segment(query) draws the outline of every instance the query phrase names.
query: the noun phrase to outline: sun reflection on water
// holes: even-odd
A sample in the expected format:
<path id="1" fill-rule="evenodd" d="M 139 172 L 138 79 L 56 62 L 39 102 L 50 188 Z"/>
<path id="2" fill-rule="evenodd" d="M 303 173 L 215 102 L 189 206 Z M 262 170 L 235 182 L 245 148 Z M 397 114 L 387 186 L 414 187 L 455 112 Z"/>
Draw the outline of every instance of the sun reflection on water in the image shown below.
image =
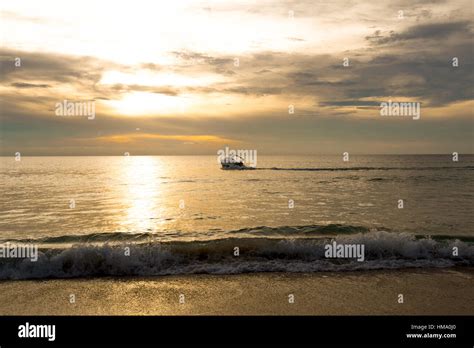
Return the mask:
<path id="1" fill-rule="evenodd" d="M 160 177 L 162 176 L 163 168 L 163 162 L 157 157 L 138 156 L 134 157 L 124 157 L 123 171 L 122 174 L 125 187 L 124 192 L 124 205 L 125 211 L 123 217 L 122 226 L 127 226 L 129 230 L 140 232 L 153 231 L 162 220 L 161 216 L 163 212 L 161 203 L 163 199 Z"/>

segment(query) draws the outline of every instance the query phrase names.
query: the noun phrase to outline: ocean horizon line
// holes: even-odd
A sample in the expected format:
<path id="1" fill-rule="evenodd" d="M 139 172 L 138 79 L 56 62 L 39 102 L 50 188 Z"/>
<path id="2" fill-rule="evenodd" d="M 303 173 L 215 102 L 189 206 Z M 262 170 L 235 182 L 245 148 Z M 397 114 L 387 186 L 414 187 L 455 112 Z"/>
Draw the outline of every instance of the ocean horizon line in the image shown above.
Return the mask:
<path id="1" fill-rule="evenodd" d="M 25 155 L 22 153 L 21 157 L 122 157 L 126 156 L 143 157 L 187 157 L 191 156 L 196 157 L 216 156 L 216 153 L 204 154 L 131 154 L 127 155 L 121 154 L 99 154 L 95 155 L 85 154 L 80 155 L 70 154 L 45 154 Z M 402 153 L 398 154 L 394 153 L 379 154 L 359 153 L 349 153 L 353 156 L 451 156 L 453 153 Z M 258 156 L 279 157 L 317 156 L 341 156 L 342 154 L 336 154 L 261 154 Z M 473 156 L 474 153 L 459 153 L 459 155 L 466 156 Z M 0 155 L 0 157 L 15 157 L 15 153 L 8 155 Z"/>

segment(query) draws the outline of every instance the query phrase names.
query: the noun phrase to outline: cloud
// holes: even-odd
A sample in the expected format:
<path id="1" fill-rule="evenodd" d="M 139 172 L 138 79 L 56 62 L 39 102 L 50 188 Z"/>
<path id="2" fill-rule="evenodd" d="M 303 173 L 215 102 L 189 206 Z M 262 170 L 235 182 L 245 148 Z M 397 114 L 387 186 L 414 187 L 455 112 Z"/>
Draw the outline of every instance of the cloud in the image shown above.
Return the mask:
<path id="1" fill-rule="evenodd" d="M 1 113 L 1 140 L 5 153 L 22 147 L 31 152 L 59 153 L 63 147 L 67 153 L 113 154 L 123 150 L 148 154 L 158 149 L 169 154 L 186 153 L 192 144 L 192 153 L 211 153 L 218 144 L 234 142 L 275 153 L 312 151 L 316 148 L 324 152 L 340 151 L 356 142 L 360 151 L 370 151 L 372 144 L 382 144 L 387 137 L 392 137 L 390 147 L 403 149 L 406 143 L 423 150 L 416 138 L 421 133 L 434 148 L 469 148 L 474 72 L 472 52 L 472 20 L 465 9 L 469 1 L 373 1 L 274 1 L 234 3 L 213 2 L 205 12 L 200 4 L 196 4 L 201 15 L 211 16 L 227 25 L 206 28 L 207 22 L 199 22 L 221 46 L 191 45 L 183 38 L 183 47 L 199 47 L 195 51 L 163 43 L 152 56 L 136 54 L 141 46 L 121 47 L 120 53 L 133 58 L 126 64 L 93 56 L 70 55 L 62 52 L 46 52 L 36 46 L 25 45 L 23 51 L 9 48 L 0 49 Z M 422 121 L 417 125 L 396 120 L 380 120 L 376 111 L 381 101 L 422 101 Z M 54 117 L 54 103 L 65 99 L 97 100 L 96 120 L 83 119 Z M 252 39 L 252 45 L 239 40 L 248 28 L 240 28 L 233 37 L 229 18 L 253 19 L 252 23 L 276 25 L 270 35 Z M 112 105 L 123 100 L 133 111 L 134 102 L 152 105 L 150 113 L 119 117 Z M 110 71 L 136 76 L 159 77 L 154 79 L 103 82 Z M 34 22 L 39 24 L 38 18 L 11 12 L 9 18 L 21 23 Z M 180 115 L 174 111 L 163 112 L 167 104 L 180 106 L 182 101 L 190 103 Z M 45 36 L 40 42 L 50 48 L 57 38 Z M 83 40 L 68 31 L 72 43 L 80 46 Z M 399 9 L 404 10 L 405 20 L 395 18 Z M 199 37 L 198 31 L 189 35 L 205 42 L 209 37 Z M 184 24 L 169 41 L 181 37 Z M 133 99 L 127 104 L 126 99 L 131 95 L 152 97 Z M 295 105 L 295 115 L 288 115 L 289 104 Z M 287 22 L 290 9 L 295 15 L 294 22 Z M 15 67 L 15 57 L 21 58 L 21 67 Z M 460 61 L 457 68 L 451 64 L 455 56 Z M 236 45 L 235 53 L 229 53 L 228 47 Z M 349 66 L 343 66 L 343 58 L 349 58 Z M 167 80 L 159 78 L 166 75 L 173 77 Z M 200 80 L 203 75 L 213 78 Z M 360 142 L 362 134 L 367 141 Z"/>
<path id="2" fill-rule="evenodd" d="M 133 134 L 129 133 L 127 134 L 111 135 L 98 137 L 97 140 L 110 143 L 132 143 L 137 141 L 150 140 L 167 140 L 193 143 L 235 143 L 236 141 L 231 139 L 227 139 L 219 136 L 213 135 L 175 135 L 153 134 L 146 133 L 140 134 Z"/>
<path id="3" fill-rule="evenodd" d="M 304 42 L 305 40 L 301 38 L 293 37 L 288 37 L 287 39 L 291 41 Z"/>
<path id="4" fill-rule="evenodd" d="M 358 106 L 358 107 L 362 106 L 367 106 L 372 107 L 376 106 L 378 107 L 380 106 L 380 102 L 374 101 L 351 100 L 345 100 L 343 101 L 326 101 L 319 103 L 322 106 Z"/>
<path id="5" fill-rule="evenodd" d="M 47 19 L 41 17 L 27 16 L 21 14 L 16 12 L 11 11 L 7 11 L 2 9 L 2 14 L 1 12 L 2 20 L 6 21 L 10 20 L 17 21 L 23 21 L 29 23 L 41 24 L 42 23 L 49 23 L 51 22 Z"/>
<path id="6" fill-rule="evenodd" d="M 20 82 L 16 82 L 18 83 L 12 83 L 11 86 L 18 88 L 47 88 L 51 87 L 50 85 L 46 84 L 36 84 Z"/>
<path id="7" fill-rule="evenodd" d="M 381 30 L 376 30 L 373 35 L 365 37 L 367 40 L 376 45 L 383 45 L 401 41 L 416 40 L 436 40 L 445 39 L 455 35 L 460 34 L 463 36 L 468 35 L 472 35 L 472 23 L 468 21 L 459 21 L 455 22 L 433 23 L 423 24 L 412 26 L 400 33 L 392 31 L 386 36 L 381 35 Z"/>

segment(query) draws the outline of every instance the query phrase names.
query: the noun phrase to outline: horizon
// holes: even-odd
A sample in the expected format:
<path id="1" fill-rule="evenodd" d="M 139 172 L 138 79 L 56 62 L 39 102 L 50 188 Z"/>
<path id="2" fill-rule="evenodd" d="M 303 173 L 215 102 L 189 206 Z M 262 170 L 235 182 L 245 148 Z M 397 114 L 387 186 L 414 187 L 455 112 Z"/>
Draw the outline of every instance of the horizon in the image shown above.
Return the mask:
<path id="1" fill-rule="evenodd" d="M 134 154 L 130 153 L 129 155 L 119 154 L 112 154 L 82 155 L 71 155 L 73 154 L 65 155 L 56 154 L 54 155 L 27 155 L 21 154 L 21 157 L 91 157 L 151 157 L 155 157 L 192 156 L 216 156 L 216 154 L 209 154 L 211 153 L 203 154 Z M 382 153 L 352 153 L 351 151 L 350 156 L 420 156 L 446 156 L 452 159 L 452 153 Z M 342 154 L 334 154 L 336 153 L 328 154 L 319 154 L 315 153 L 309 154 L 303 154 L 264 154 L 259 156 L 268 156 L 295 157 L 299 156 L 303 157 L 312 156 L 342 156 Z M 458 153 L 458 156 L 473 156 L 474 153 Z M 0 157 L 8 158 L 15 157 L 15 155 L 0 155 Z"/>

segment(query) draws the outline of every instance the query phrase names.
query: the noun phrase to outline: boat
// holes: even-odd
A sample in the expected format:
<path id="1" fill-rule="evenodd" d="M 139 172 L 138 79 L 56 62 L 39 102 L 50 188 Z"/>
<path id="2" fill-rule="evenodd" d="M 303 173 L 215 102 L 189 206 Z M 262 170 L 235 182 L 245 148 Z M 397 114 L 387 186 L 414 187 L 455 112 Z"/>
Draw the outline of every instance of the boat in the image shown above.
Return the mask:
<path id="1" fill-rule="evenodd" d="M 243 158 L 239 156 L 230 156 L 223 158 L 221 161 L 222 168 L 220 169 L 229 170 L 236 170 L 253 169 L 250 167 L 246 166 Z"/>

